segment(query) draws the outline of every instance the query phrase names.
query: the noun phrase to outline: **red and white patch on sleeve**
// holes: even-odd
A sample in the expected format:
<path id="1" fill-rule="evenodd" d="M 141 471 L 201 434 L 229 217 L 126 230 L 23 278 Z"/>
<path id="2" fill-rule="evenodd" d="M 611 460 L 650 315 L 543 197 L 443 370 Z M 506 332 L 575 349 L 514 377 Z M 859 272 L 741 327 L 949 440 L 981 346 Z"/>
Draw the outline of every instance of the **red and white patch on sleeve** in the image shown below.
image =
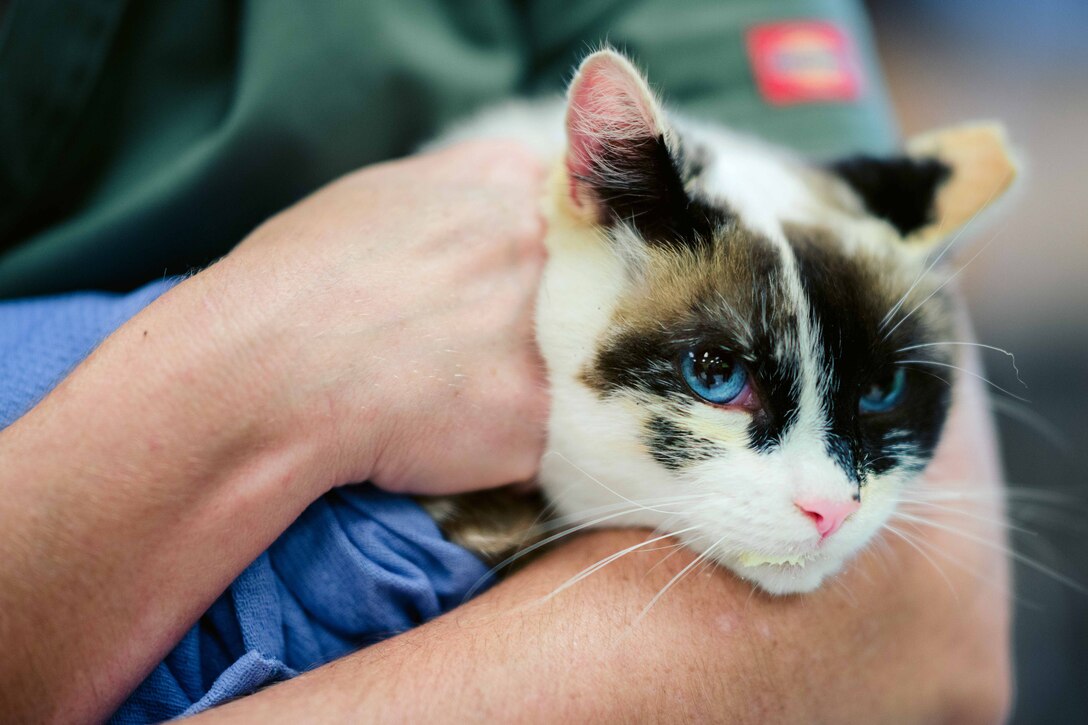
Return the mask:
<path id="1" fill-rule="evenodd" d="M 823 21 L 789 21 L 752 26 L 746 33 L 746 43 L 757 86 L 764 99 L 775 106 L 817 102 L 847 102 L 857 100 L 862 92 L 861 68 L 852 39 L 837 25 Z"/>

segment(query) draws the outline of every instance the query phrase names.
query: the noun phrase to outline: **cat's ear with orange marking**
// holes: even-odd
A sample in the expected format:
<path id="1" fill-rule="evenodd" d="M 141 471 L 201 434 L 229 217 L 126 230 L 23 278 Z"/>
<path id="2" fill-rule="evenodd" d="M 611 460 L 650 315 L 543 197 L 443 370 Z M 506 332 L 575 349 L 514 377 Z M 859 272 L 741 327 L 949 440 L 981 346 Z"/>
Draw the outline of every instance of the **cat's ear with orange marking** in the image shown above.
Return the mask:
<path id="1" fill-rule="evenodd" d="M 977 123 L 942 129 L 913 138 L 906 145 L 906 154 L 889 158 L 855 157 L 832 163 L 830 168 L 856 192 L 868 212 L 887 221 L 895 227 L 909 247 L 925 252 L 951 238 L 1004 195 L 1017 175 L 1017 166 L 1010 151 L 1003 128 L 996 123 Z"/>
<path id="2" fill-rule="evenodd" d="M 958 233 L 984 210 L 998 201 L 1011 186 L 1017 174 L 1017 165 L 1009 148 L 1004 127 L 995 123 L 982 123 L 948 128 L 925 134 L 910 140 L 907 145 L 907 152 L 915 158 L 934 159 L 950 169 L 948 177 L 937 187 L 932 204 L 930 221 L 907 236 L 905 242 L 922 248 L 931 247 Z"/>

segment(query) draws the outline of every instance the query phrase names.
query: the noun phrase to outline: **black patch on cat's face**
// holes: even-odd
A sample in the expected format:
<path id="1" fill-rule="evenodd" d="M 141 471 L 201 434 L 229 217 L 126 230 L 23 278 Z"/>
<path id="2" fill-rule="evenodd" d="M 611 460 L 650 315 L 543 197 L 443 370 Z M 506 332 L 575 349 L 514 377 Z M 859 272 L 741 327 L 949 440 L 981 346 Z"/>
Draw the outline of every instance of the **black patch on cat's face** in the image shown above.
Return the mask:
<path id="1" fill-rule="evenodd" d="M 711 245 L 687 250 L 688 258 L 670 257 L 661 261 L 667 271 L 660 286 L 649 280 L 644 288 L 633 290 L 614 331 L 607 337 L 582 379 L 603 398 L 625 393 L 641 393 L 681 405 L 707 405 L 687 387 L 677 363 L 686 351 L 703 346 L 721 347 L 733 354 L 745 368 L 762 407 L 753 414 L 748 428 L 750 448 L 763 452 L 774 450 L 797 418 L 800 366 L 796 304 L 787 297 L 781 253 L 765 239 L 734 226 L 715 235 Z M 695 436 L 683 428 L 682 417 L 666 421 L 657 416 L 649 418 L 644 435 L 656 460 L 674 469 L 695 458 L 665 454 L 665 444 Z"/>
<path id="2" fill-rule="evenodd" d="M 701 167 L 697 160 L 685 163 L 681 150 L 673 157 L 663 136 L 636 139 L 612 144 L 603 149 L 601 158 L 595 161 L 593 168 L 601 171 L 579 179 L 590 187 L 605 216 L 601 221 L 606 226 L 621 223 L 630 223 L 650 245 L 689 247 L 709 244 L 714 232 L 730 218 L 726 210 L 705 203 L 689 195 L 685 189 L 685 176 L 691 177 L 701 172 Z"/>
<path id="3" fill-rule="evenodd" d="M 748 423 L 749 446 L 760 453 L 774 451 L 798 418 L 802 366 L 797 300 L 790 296 L 780 253 L 770 242 L 733 224 L 718 231 L 711 244 L 688 248 L 680 257 L 660 257 L 667 272 L 659 286 L 651 278 L 622 305 L 614 328 L 582 377 L 602 398 L 636 392 L 678 405 L 702 404 L 685 383 L 676 363 L 685 351 L 703 345 L 719 346 L 734 353 L 745 367 L 760 404 Z M 843 252 L 834 240 L 815 230 L 788 225 L 785 229 L 816 330 L 819 383 L 826 385 L 824 450 L 856 485 L 894 468 L 925 465 L 937 442 L 949 405 L 949 387 L 922 367 L 907 367 L 907 391 L 905 401 L 886 413 L 861 415 L 857 404 L 863 389 L 894 371 L 904 356 L 897 350 L 920 343 L 947 339 L 943 314 L 927 315 L 925 310 L 946 304 L 940 294 L 888 333 L 880 328 L 884 315 L 905 290 L 888 289 L 890 275 L 881 275 L 879 264 L 895 263 L 891 258 L 879 262 Z M 653 458 L 673 471 L 699 459 L 714 444 L 685 429 L 682 416 L 666 418 L 656 413 L 648 417 L 643 436 Z M 939 347 L 912 350 L 907 358 L 946 362 Z"/>
<path id="4" fill-rule="evenodd" d="M 704 460 L 714 457 L 714 449 L 712 441 L 695 435 L 691 431 L 681 427 L 669 419 L 659 415 L 650 416 L 645 426 L 645 441 L 652 457 L 665 468 L 676 471 L 693 462 Z"/>
<path id="5" fill-rule="evenodd" d="M 591 370 L 585 373 L 584 380 L 604 397 L 624 391 L 640 392 L 664 398 L 679 396 L 686 394 L 686 388 L 676 373 L 671 359 L 674 342 L 662 329 L 649 330 L 629 329 L 618 332 L 599 350 Z"/>
<path id="6" fill-rule="evenodd" d="M 878 475 L 905 463 L 904 453 L 913 461 L 931 458 L 946 416 L 950 398 L 949 386 L 925 372 L 908 367 L 906 396 L 899 405 L 884 413 L 861 414 L 858 409 L 859 396 L 868 385 L 892 372 L 903 357 L 900 348 L 945 338 L 945 330 L 931 329 L 924 314 L 913 313 L 887 334 L 900 318 L 882 331 L 880 326 L 886 312 L 898 299 L 892 290 L 883 289 L 874 269 L 868 269 L 860 258 L 848 256 L 813 230 L 787 226 L 786 233 L 797 260 L 802 284 L 813 316 L 820 329 L 822 375 L 829 386 L 825 400 L 828 429 L 825 449 L 854 482 L 863 483 L 868 475 Z M 936 353 L 924 348 L 910 351 L 909 358 L 927 357 L 938 362 L 945 360 Z M 941 305 L 944 299 L 936 295 L 928 304 Z M 905 450 L 893 443 L 909 443 Z M 905 316 L 913 304 L 899 313 Z"/>
<path id="7" fill-rule="evenodd" d="M 859 196 L 870 213 L 888 221 L 904 236 L 932 222 L 935 198 L 938 187 L 951 176 L 951 168 L 936 159 L 922 159 L 907 157 L 880 158 L 868 156 L 856 156 L 832 163 L 829 168 L 847 183 Z"/>
<path id="8" fill-rule="evenodd" d="M 775 354 L 775 341 L 778 335 L 773 329 L 761 330 L 752 347 L 752 361 L 749 367 L 751 373 L 750 384 L 754 387 L 763 407 L 754 413 L 748 428 L 750 447 L 764 453 L 775 450 L 796 420 L 799 409 L 798 395 L 801 370 L 800 360 L 793 357 L 782 359 Z M 792 326 L 783 327 L 782 335 L 796 334 L 796 319 L 791 312 Z M 783 320 L 781 313 L 777 318 Z"/>

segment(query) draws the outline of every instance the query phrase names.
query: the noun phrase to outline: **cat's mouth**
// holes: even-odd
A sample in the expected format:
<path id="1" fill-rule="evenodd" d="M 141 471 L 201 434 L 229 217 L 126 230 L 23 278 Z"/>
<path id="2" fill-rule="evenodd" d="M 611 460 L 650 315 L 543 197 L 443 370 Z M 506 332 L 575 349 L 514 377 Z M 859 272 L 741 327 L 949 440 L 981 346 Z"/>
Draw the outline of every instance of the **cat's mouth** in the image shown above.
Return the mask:
<path id="1" fill-rule="evenodd" d="M 749 567 L 769 566 L 782 567 L 790 566 L 802 568 L 814 558 L 814 554 L 798 554 L 777 556 L 754 552 L 742 552 L 738 557 L 738 561 L 742 566 Z"/>
<path id="2" fill-rule="evenodd" d="M 757 584 L 770 594 L 779 595 L 797 594 L 812 591 L 819 587 L 825 578 L 839 570 L 841 563 L 816 552 L 809 553 L 777 555 L 757 552 L 741 552 L 729 565 L 739 576 Z"/>

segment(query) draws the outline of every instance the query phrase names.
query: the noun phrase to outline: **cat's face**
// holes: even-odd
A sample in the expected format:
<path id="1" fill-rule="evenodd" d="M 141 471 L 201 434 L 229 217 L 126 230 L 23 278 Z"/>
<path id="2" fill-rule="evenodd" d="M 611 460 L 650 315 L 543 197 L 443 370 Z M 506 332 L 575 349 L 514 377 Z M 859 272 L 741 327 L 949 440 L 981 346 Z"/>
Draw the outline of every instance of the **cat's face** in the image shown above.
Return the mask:
<path id="1" fill-rule="evenodd" d="M 570 91 L 568 166 L 556 193 L 558 209 L 538 315 L 541 344 L 552 377 L 553 412 L 541 483 L 561 512 L 660 527 L 774 594 L 812 590 L 870 541 L 891 515 L 901 491 L 920 473 L 933 454 L 950 402 L 951 348 L 938 343 L 954 339 L 944 278 L 928 266 L 925 250 L 934 243 L 937 212 L 949 209 L 937 192 L 955 188 L 956 168 L 938 159 L 858 160 L 829 171 L 807 167 L 767 148 L 712 128 L 668 122 L 636 72 L 621 57 L 605 52 L 588 58 Z M 900 191 L 889 196 L 875 187 L 892 182 Z"/>

